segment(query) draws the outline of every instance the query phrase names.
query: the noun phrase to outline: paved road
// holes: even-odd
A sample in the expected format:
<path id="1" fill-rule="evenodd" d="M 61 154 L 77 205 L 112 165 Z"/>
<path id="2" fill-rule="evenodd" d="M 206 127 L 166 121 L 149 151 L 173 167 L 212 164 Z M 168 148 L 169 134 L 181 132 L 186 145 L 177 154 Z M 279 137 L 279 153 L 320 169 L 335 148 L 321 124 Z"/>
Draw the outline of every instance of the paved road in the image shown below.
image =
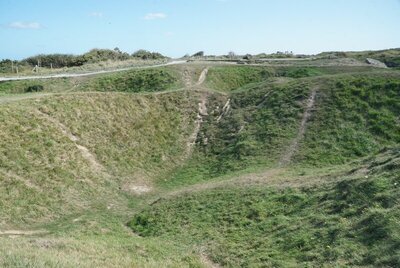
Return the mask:
<path id="1" fill-rule="evenodd" d="M 138 67 L 133 67 L 123 68 L 111 70 L 104 70 L 92 72 L 84 73 L 59 74 L 50 75 L 36 76 L 32 76 L 10 77 L 0 77 L 0 82 L 3 81 L 29 80 L 36 79 L 42 79 L 59 78 L 78 77 L 89 76 L 99 74 L 111 73 L 125 71 L 135 69 L 144 69 L 160 67 L 171 65 L 182 64 L 186 62 L 186 61 L 181 60 L 183 61 L 173 61 L 163 64 L 154 65 Z"/>

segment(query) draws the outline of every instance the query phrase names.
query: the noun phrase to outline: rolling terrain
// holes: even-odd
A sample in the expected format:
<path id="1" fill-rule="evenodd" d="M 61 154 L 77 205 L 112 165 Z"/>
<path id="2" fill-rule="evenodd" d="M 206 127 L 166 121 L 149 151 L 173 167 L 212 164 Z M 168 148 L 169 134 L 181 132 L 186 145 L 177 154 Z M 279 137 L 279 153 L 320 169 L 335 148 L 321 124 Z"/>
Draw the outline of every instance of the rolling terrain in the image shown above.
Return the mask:
<path id="1" fill-rule="evenodd" d="M 400 265 L 400 71 L 389 68 L 376 68 L 362 64 L 336 65 L 313 63 L 242 65 L 197 61 L 185 63 L 86 76 L 0 82 L 0 266 L 5 267 L 343 267 L 396 267 Z"/>

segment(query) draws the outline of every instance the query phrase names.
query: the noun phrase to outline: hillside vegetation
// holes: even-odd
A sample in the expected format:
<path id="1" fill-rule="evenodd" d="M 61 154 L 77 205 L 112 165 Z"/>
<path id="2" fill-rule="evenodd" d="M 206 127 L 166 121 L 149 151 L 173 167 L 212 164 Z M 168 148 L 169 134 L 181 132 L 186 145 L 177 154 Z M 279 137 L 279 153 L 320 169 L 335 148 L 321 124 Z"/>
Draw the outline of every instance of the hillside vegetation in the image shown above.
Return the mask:
<path id="1" fill-rule="evenodd" d="M 2 185 L 0 189 L 2 196 L 0 218 L 9 224 L 46 219 L 51 216 L 57 216 L 90 207 L 91 203 L 101 202 L 105 206 L 104 194 L 112 199 L 118 199 L 116 192 L 122 189 L 128 192 L 135 191 L 135 185 L 151 187 L 150 177 L 165 171 L 165 163 L 170 168 L 180 162 L 179 157 L 186 148 L 185 141 L 191 130 L 194 111 L 190 95 L 179 95 L 141 96 L 121 94 L 85 94 L 72 94 L 19 103 L 13 103 L 0 107 L 2 129 L 0 136 Z"/>
<path id="2" fill-rule="evenodd" d="M 400 125 L 398 119 L 400 112 L 400 84 L 397 78 L 339 76 L 323 79 L 309 79 L 295 80 L 288 83 L 275 83 L 270 81 L 255 83 L 232 92 L 229 97 L 223 97 L 230 109 L 223 111 L 224 103 L 219 96 L 210 107 L 218 107 L 209 114 L 198 137 L 198 145 L 186 165 L 176 170 L 168 180 L 160 183 L 170 185 L 185 184 L 207 179 L 247 168 L 271 166 L 278 164 L 283 157 L 290 142 L 296 137 L 306 102 L 312 91 L 316 91 L 316 98 L 305 136 L 293 158 L 293 164 L 297 165 L 322 166 L 343 164 L 352 159 L 375 153 L 386 146 L 394 146 L 400 143 Z M 214 79 L 210 74 L 209 79 Z"/>
<path id="3" fill-rule="evenodd" d="M 399 202 L 400 168 L 400 150 L 383 152 L 379 160 L 374 159 L 367 164 L 369 179 L 364 179 L 360 174 L 344 180 L 345 176 L 336 178 L 339 182 L 333 185 L 313 187 L 305 189 L 275 189 L 270 187 L 220 188 L 204 192 L 188 194 L 153 205 L 134 217 L 129 224 L 135 232 L 145 237 L 161 237 L 165 239 L 177 240 L 197 246 L 202 245 L 207 247 L 209 255 L 214 262 L 224 266 L 237 267 L 267 266 L 272 267 L 321 266 L 334 263 L 346 266 L 382 266 L 397 267 L 400 263 L 399 247 L 400 239 L 399 225 L 400 211 Z"/>
<path id="4" fill-rule="evenodd" d="M 373 51 L 348 52 L 327 52 L 319 54 L 319 56 L 326 57 L 326 56 L 335 57 L 346 57 L 353 58 L 364 61 L 368 58 L 370 58 L 378 60 L 386 64 L 386 66 L 393 68 L 397 68 L 400 67 L 400 48 L 395 48 L 397 49 L 392 49 Z"/>
<path id="5" fill-rule="evenodd" d="M 176 66 L 133 70 L 90 77 L 0 82 L 0 237 L 0 266 L 9 267 L 329 267 L 396 267 L 400 265 L 399 201 L 400 169 L 400 73 L 396 70 L 357 66 L 238 66 L 195 62 Z"/>
<path id="6" fill-rule="evenodd" d="M 80 55 L 64 54 L 41 54 L 29 57 L 19 61 L 7 59 L 0 61 L 0 73 L 18 74 L 22 73 L 53 72 L 53 69 L 62 69 L 80 67 L 93 64 L 100 63 L 100 64 L 109 62 L 122 63 L 131 60 L 136 60 L 144 62 L 147 61 L 155 61 L 153 60 L 164 61 L 168 59 L 168 58 L 159 53 L 143 50 L 139 50 L 130 55 L 129 53 L 122 51 L 117 47 L 112 50 L 110 49 L 100 49 L 96 48 Z"/>

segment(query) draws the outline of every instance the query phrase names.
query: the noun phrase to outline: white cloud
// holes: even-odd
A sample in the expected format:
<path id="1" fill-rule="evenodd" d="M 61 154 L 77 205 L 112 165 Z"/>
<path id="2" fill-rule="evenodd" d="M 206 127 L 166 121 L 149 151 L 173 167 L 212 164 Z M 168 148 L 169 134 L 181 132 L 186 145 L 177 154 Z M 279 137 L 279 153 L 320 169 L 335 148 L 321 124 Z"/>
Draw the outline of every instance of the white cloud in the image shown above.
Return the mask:
<path id="1" fill-rule="evenodd" d="M 163 19 L 164 19 L 168 16 L 164 13 L 148 13 L 144 18 L 144 19 L 148 20 Z"/>
<path id="2" fill-rule="evenodd" d="M 94 17 L 98 17 L 99 18 L 103 17 L 103 13 L 102 12 L 94 11 L 95 12 L 91 12 L 89 15 L 89 16 Z"/>
<path id="3" fill-rule="evenodd" d="M 8 25 L 9 28 L 20 29 L 39 29 L 44 27 L 39 23 L 37 22 L 22 22 L 18 21 L 20 22 L 13 22 L 9 24 Z"/>
<path id="4" fill-rule="evenodd" d="M 165 31 L 164 36 L 169 37 L 173 36 L 175 34 L 172 32 L 166 32 Z"/>

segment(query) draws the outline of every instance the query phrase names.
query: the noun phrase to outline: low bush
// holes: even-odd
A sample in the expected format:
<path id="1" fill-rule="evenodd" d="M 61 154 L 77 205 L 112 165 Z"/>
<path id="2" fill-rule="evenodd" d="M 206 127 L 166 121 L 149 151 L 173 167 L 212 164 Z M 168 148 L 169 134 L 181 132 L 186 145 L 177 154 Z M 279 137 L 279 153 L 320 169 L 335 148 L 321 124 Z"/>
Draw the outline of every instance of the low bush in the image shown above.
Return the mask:
<path id="1" fill-rule="evenodd" d="M 34 92 L 39 92 L 44 90 L 44 86 L 42 85 L 30 85 L 32 86 L 28 86 L 25 90 L 25 92 L 29 93 Z"/>

